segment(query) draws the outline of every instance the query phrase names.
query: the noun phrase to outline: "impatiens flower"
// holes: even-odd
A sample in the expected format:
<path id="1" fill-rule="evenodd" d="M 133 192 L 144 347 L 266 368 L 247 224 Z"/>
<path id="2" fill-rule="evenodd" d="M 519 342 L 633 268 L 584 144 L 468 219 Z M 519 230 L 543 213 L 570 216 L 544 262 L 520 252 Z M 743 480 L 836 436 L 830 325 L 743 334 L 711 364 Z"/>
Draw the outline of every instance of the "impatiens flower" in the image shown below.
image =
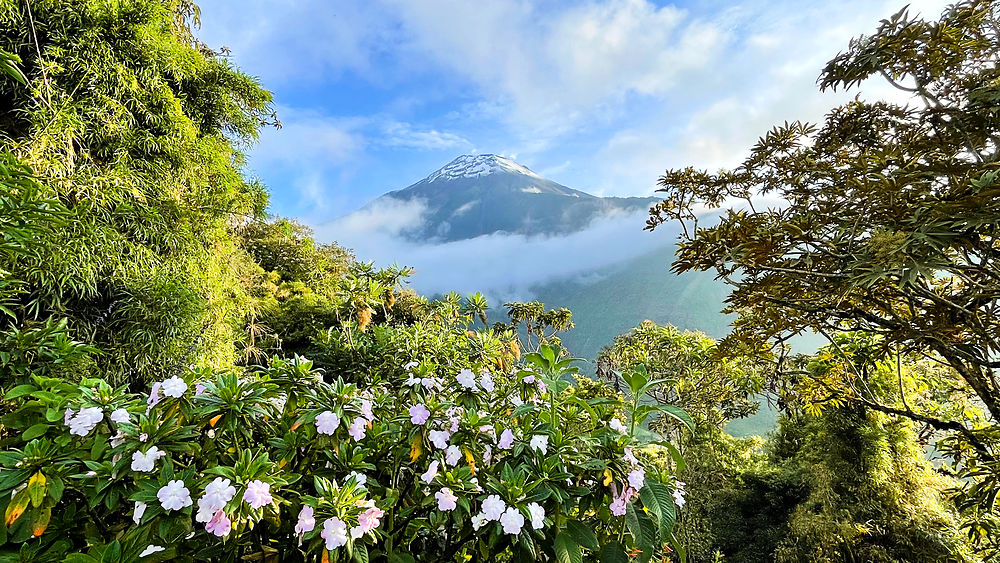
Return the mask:
<path id="1" fill-rule="evenodd" d="M 160 502 L 163 509 L 167 511 L 178 510 L 193 505 L 189 490 L 185 486 L 183 480 L 172 480 L 158 490 L 157 497 Z"/>
<path id="2" fill-rule="evenodd" d="M 500 518 L 500 522 L 506 534 L 515 535 L 521 532 L 524 522 L 524 518 L 521 512 L 517 508 L 512 506 L 507 509 Z"/>
<path id="3" fill-rule="evenodd" d="M 145 453 L 141 451 L 137 451 L 133 453 L 131 465 L 131 470 L 139 472 L 150 472 L 154 470 L 155 461 L 166 455 L 166 452 L 162 451 L 156 446 L 151 446 Z"/>
<path id="4" fill-rule="evenodd" d="M 418 405 L 411 406 L 408 411 L 410 416 L 411 422 L 416 425 L 422 425 L 430 418 L 430 412 L 428 408 L 422 404 L 416 404 Z"/>
<path id="5" fill-rule="evenodd" d="M 437 460 L 431 462 L 428 469 L 425 473 L 420 476 L 421 480 L 428 484 L 430 484 L 436 476 L 438 471 L 439 463 Z"/>
<path id="6" fill-rule="evenodd" d="M 446 449 L 448 446 L 448 441 L 452 434 L 446 430 L 433 430 L 429 432 L 429 440 L 437 449 Z"/>
<path id="7" fill-rule="evenodd" d="M 522 379 L 522 382 L 526 384 L 531 384 L 535 383 L 536 379 L 534 375 L 528 375 Z"/>
<path id="8" fill-rule="evenodd" d="M 548 437 L 549 436 L 540 434 L 541 435 L 534 435 L 531 439 L 529 445 L 530 448 L 539 451 L 542 455 L 546 455 L 547 451 Z"/>
<path id="9" fill-rule="evenodd" d="M 616 498 L 610 503 L 609 508 L 611 512 L 614 516 L 620 517 L 625 515 L 627 510 L 627 503 L 625 495 L 620 497 Z"/>
<path id="10" fill-rule="evenodd" d="M 514 436 L 513 432 L 509 429 L 505 429 L 501 434 L 500 439 L 497 445 L 502 450 L 510 449 L 514 441 Z"/>
<path id="11" fill-rule="evenodd" d="M 480 379 L 480 385 L 486 392 L 491 393 L 495 390 L 495 384 L 490 374 L 485 372 Z"/>
<path id="12" fill-rule="evenodd" d="M 69 426 L 70 421 L 73 417 L 75 413 L 72 409 L 68 408 L 65 410 L 64 417 L 64 425 Z"/>
<path id="13" fill-rule="evenodd" d="M 327 550 L 333 550 L 339 547 L 346 545 L 347 541 L 347 525 L 340 519 L 335 517 L 326 520 L 323 525 L 323 529 L 320 534 L 325 541 L 325 546 Z"/>
<path id="14" fill-rule="evenodd" d="M 438 509 L 442 511 L 449 511 L 454 510 L 457 506 L 457 498 L 449 488 L 441 488 L 443 489 L 434 495 L 438 502 Z"/>
<path id="15" fill-rule="evenodd" d="M 333 435 L 340 424 L 340 417 L 332 411 L 325 411 L 316 417 L 316 426 L 318 434 Z"/>
<path id="16" fill-rule="evenodd" d="M 209 522 L 215 517 L 216 513 L 224 509 L 225 505 L 236 495 L 236 488 L 232 485 L 230 480 L 218 476 L 213 482 L 209 483 L 206 487 L 204 495 L 198 501 L 198 511 L 196 515 L 196 521 L 201 522 Z"/>
<path id="17" fill-rule="evenodd" d="M 204 393 L 204 392 L 207 388 L 205 384 L 201 383 L 197 383 L 195 386 L 195 396 L 197 397 Z"/>
<path id="18" fill-rule="evenodd" d="M 294 531 L 299 535 L 312 531 L 315 527 L 314 508 L 308 505 L 304 505 L 300 511 Z"/>
<path id="19" fill-rule="evenodd" d="M 419 366 L 419 363 L 415 361 L 411 361 L 406 364 L 403 367 L 405 370 L 410 371 L 414 368 Z"/>
<path id="20" fill-rule="evenodd" d="M 366 433 L 366 426 L 367 422 L 364 417 L 356 417 L 348 429 L 349 435 L 357 441 L 359 441 L 365 437 Z"/>
<path id="21" fill-rule="evenodd" d="M 483 457 L 483 461 L 484 465 L 490 464 L 492 457 L 492 447 L 487 443 L 484 447 Z"/>
<path id="22" fill-rule="evenodd" d="M 515 394 L 510 397 L 511 404 L 512 403 L 515 407 L 523 405 L 523 401 L 521 399 L 518 395 Z"/>
<path id="23" fill-rule="evenodd" d="M 384 514 L 384 512 L 376 507 L 372 507 L 359 515 L 359 525 L 363 532 L 366 533 L 379 527 L 380 523 L 380 519 Z"/>
<path id="24" fill-rule="evenodd" d="M 109 416 L 110 420 L 116 423 L 128 423 L 130 419 L 129 417 L 129 413 L 125 408 L 120 408 L 113 411 Z"/>
<path id="25" fill-rule="evenodd" d="M 219 510 L 206 525 L 206 531 L 220 537 L 227 535 L 232 530 L 232 524 L 230 519 L 223 510 Z"/>
<path id="26" fill-rule="evenodd" d="M 472 390 L 475 390 L 476 388 L 475 374 L 471 370 L 467 369 L 462 369 L 459 373 L 456 378 L 457 382 L 464 388 Z"/>
<path id="27" fill-rule="evenodd" d="M 373 405 L 372 401 L 364 398 L 361 402 L 361 411 L 366 420 L 370 421 L 374 421 Z"/>
<path id="28" fill-rule="evenodd" d="M 347 475 L 346 480 L 354 479 L 356 484 L 360 486 L 365 486 L 367 481 L 367 477 L 365 474 L 359 473 L 357 471 L 353 471 Z"/>
<path id="29" fill-rule="evenodd" d="M 164 551 L 166 549 L 160 546 L 154 545 L 148 545 L 139 555 L 140 558 L 148 556 L 158 552 Z"/>
<path id="30" fill-rule="evenodd" d="M 149 407 L 155 406 L 159 402 L 160 398 L 160 391 L 162 384 L 161 382 L 156 382 L 152 385 L 149 397 L 147 399 L 147 403 Z"/>
<path id="31" fill-rule="evenodd" d="M 81 436 L 86 436 L 100 423 L 103 418 L 103 410 L 99 407 L 90 407 L 82 409 L 69 420 L 70 434 Z"/>
<path id="32" fill-rule="evenodd" d="M 633 465 L 638 465 L 639 463 L 638 459 L 634 456 L 633 451 L 631 447 L 626 447 L 624 450 L 624 454 L 623 459 Z"/>
<path id="33" fill-rule="evenodd" d="M 247 485 L 243 498 L 253 509 L 258 509 L 272 502 L 272 497 L 270 493 L 270 485 L 260 480 L 252 480 Z"/>
<path id="34" fill-rule="evenodd" d="M 678 481 L 675 483 L 675 487 L 672 494 L 676 505 L 682 509 L 686 501 L 685 500 L 685 489 L 684 491 L 685 483 Z"/>
<path id="35" fill-rule="evenodd" d="M 146 503 L 139 501 L 135 502 L 134 512 L 132 518 L 136 525 L 140 524 L 143 515 L 147 507 Z"/>
<path id="36" fill-rule="evenodd" d="M 494 521 L 499 520 L 507 507 L 505 502 L 497 495 L 490 495 L 483 501 L 482 508 L 482 513 L 486 520 L 487 521 Z"/>
<path id="37" fill-rule="evenodd" d="M 532 528 L 537 530 L 542 529 L 544 525 L 545 513 L 543 507 L 536 502 L 532 502 L 527 505 L 531 521 Z"/>
<path id="38" fill-rule="evenodd" d="M 627 433 L 627 429 L 621 420 L 617 418 L 613 418 L 608 424 L 609 428 L 618 432 L 623 433 Z"/>
<path id="39" fill-rule="evenodd" d="M 174 376 L 163 381 L 160 388 L 165 396 L 168 397 L 178 398 L 182 396 L 189 386 L 178 376 Z"/>
<path id="40" fill-rule="evenodd" d="M 539 392 L 543 394 L 547 392 L 547 387 L 545 383 L 540 379 L 537 382 L 537 388 Z"/>
<path id="41" fill-rule="evenodd" d="M 452 445 L 447 448 L 445 456 L 445 460 L 446 464 L 453 466 L 458 462 L 461 457 L 461 451 L 456 445 Z"/>
<path id="42" fill-rule="evenodd" d="M 630 487 L 636 490 L 638 490 L 642 488 L 644 484 L 645 472 L 643 469 L 639 468 L 630 472 L 628 476 L 628 482 Z"/>
<path id="43" fill-rule="evenodd" d="M 474 530 L 478 531 L 487 521 L 485 515 L 480 513 L 472 517 L 471 522 Z"/>

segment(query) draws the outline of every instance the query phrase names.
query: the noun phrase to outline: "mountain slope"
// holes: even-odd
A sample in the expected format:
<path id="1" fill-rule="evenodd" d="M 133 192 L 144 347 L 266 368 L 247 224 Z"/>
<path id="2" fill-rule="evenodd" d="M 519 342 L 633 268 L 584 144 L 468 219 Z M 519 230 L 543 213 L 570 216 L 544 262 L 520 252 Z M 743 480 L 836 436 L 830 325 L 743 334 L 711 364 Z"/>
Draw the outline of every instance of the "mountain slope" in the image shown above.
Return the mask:
<path id="1" fill-rule="evenodd" d="M 402 233 L 409 240 L 424 242 L 434 241 L 443 242 L 472 238 L 486 234 L 499 233 L 559 235 L 582 230 L 596 218 L 617 212 L 631 213 L 648 208 L 657 198 L 629 198 L 599 197 L 558 184 L 509 159 L 491 154 L 461 156 L 422 180 L 406 188 L 387 193 L 368 205 L 376 206 L 390 199 L 404 202 L 419 201 L 427 206 L 423 224 Z"/>

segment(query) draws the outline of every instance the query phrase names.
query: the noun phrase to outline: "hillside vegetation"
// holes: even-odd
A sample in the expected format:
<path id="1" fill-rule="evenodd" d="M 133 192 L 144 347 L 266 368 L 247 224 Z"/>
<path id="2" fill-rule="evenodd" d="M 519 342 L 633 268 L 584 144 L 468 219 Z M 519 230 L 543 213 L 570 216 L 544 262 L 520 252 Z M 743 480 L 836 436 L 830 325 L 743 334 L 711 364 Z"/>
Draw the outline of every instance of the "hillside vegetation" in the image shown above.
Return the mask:
<path id="1" fill-rule="evenodd" d="M 145 561 L 504 561 L 611 562 L 986 561 L 1000 552 L 994 499 L 1000 491 L 997 367 L 1000 284 L 1000 74 L 1000 8 L 984 0 L 961 2 L 930 23 L 899 13 L 830 62 L 819 79 L 822 88 L 851 88 L 875 76 L 914 96 L 910 106 L 856 100 L 832 111 L 822 125 L 788 123 L 765 134 L 743 165 L 728 171 L 671 170 L 660 180 L 665 198 L 651 210 L 649 229 L 669 221 L 682 227 L 676 255 L 647 257 L 643 266 L 689 272 L 690 285 L 651 289 L 621 283 L 618 300 L 647 300 L 700 323 L 709 275 L 723 281 L 731 331 L 718 318 L 700 328 L 721 338 L 646 321 L 626 331 L 611 310 L 548 309 L 540 302 L 490 304 L 479 294 L 428 299 L 407 288 L 408 267 L 379 269 L 338 245 L 320 243 L 296 220 L 267 216 L 267 189 L 244 174 L 245 153 L 264 127 L 279 126 L 269 91 L 194 37 L 199 10 L 188 0 L 0 2 L 0 389 L 0 561 L 140 562 Z M 725 428 L 754 415 L 763 395 L 781 414 L 771 435 L 734 438 Z M 604 342 L 573 342 L 571 328 L 578 322 L 603 323 Z M 792 352 L 787 343 L 807 332 L 823 335 L 825 345 L 809 353 Z M 590 378 L 572 353 L 598 356 Z M 722 211 L 717 223 L 697 224 L 705 207 Z M 762 208 L 761 195 L 782 197 L 786 205 Z"/>

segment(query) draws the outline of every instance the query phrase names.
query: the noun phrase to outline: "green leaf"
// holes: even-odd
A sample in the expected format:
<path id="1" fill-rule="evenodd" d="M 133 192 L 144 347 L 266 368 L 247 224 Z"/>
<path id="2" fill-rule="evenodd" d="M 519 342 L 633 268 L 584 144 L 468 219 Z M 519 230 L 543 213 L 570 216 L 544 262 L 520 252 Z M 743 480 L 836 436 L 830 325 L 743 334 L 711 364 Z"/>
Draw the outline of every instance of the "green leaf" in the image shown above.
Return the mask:
<path id="1" fill-rule="evenodd" d="M 62 560 L 66 563 L 100 563 L 99 560 L 89 555 L 81 553 L 73 553 L 65 556 L 66 557 Z"/>
<path id="2" fill-rule="evenodd" d="M 120 560 L 122 551 L 120 542 L 116 540 L 108 544 L 105 549 L 100 563 L 113 563 Z"/>
<path id="3" fill-rule="evenodd" d="M 674 405 L 660 405 L 660 410 L 684 424 L 693 434 L 695 428 L 695 423 L 688 413 L 687 413 L 682 409 Z"/>
<path id="4" fill-rule="evenodd" d="M 560 532 L 556 537 L 554 543 L 554 549 L 556 556 L 556 560 L 560 563 L 582 563 L 582 554 L 579 546 L 567 532 Z"/>
<path id="5" fill-rule="evenodd" d="M 598 559 L 600 563 L 629 563 L 629 559 L 623 546 L 620 543 L 614 542 L 613 543 L 605 544 L 600 550 Z"/>
<path id="6" fill-rule="evenodd" d="M 22 434 L 22 440 L 29 441 L 44 435 L 45 433 L 51 425 L 47 423 L 38 423 L 25 430 Z"/>
<path id="7" fill-rule="evenodd" d="M 657 517 L 659 544 L 665 543 L 669 540 L 676 518 L 673 499 L 670 489 L 656 481 L 648 480 L 639 492 L 643 504 Z"/>
<path id="8" fill-rule="evenodd" d="M 598 550 L 600 546 L 596 535 L 591 527 L 578 520 L 570 520 L 566 522 L 566 530 L 572 537 L 577 544 L 590 550 L 594 551 Z"/>
<path id="9" fill-rule="evenodd" d="M 364 544 L 358 543 L 354 543 L 354 555 L 353 560 L 359 563 L 369 563 L 369 554 L 367 548 Z"/>
<path id="10" fill-rule="evenodd" d="M 8 391 L 3 400 L 10 400 L 24 396 L 29 394 L 37 390 L 36 386 L 29 384 L 23 384 L 15 387 Z"/>

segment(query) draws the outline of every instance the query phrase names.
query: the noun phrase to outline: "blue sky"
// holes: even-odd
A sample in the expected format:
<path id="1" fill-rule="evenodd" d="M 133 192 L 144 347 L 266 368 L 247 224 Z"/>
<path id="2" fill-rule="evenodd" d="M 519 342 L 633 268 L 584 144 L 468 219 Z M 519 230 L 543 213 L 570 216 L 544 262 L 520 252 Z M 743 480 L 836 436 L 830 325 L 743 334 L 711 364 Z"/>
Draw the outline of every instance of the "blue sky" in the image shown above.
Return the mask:
<path id="1" fill-rule="evenodd" d="M 819 94 L 814 85 L 820 68 L 854 36 L 873 31 L 878 20 L 900 9 L 903 1 L 849 0 L 834 2 L 777 1 L 653 3 L 646 0 L 555 1 L 535 0 L 301 0 L 203 0 L 201 39 L 213 47 L 229 46 L 234 63 L 274 93 L 282 129 L 265 131 L 260 144 L 251 151 L 249 169 L 271 188 L 271 212 L 319 225 L 354 210 L 382 193 L 410 185 L 462 153 L 501 153 L 567 186 L 602 195 L 649 195 L 664 169 L 689 165 L 712 168 L 736 164 L 761 133 L 783 120 L 818 120 L 826 110 L 845 99 L 845 94 Z M 911 1 L 911 10 L 936 18 L 945 1 Z M 891 98 L 893 93 L 874 87 L 865 94 Z"/>

